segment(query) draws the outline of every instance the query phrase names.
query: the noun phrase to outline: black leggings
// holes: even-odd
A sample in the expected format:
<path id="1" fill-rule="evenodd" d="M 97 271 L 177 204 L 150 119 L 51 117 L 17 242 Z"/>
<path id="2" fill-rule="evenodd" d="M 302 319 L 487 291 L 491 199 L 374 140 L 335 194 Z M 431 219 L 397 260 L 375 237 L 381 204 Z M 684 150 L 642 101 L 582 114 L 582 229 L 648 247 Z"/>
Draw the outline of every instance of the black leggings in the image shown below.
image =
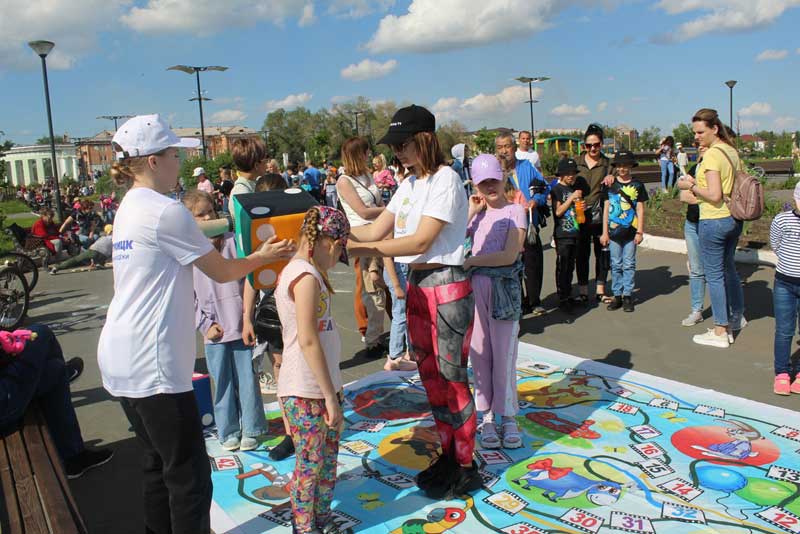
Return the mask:
<path id="1" fill-rule="evenodd" d="M 605 285 L 608 277 L 608 269 L 603 267 L 602 256 L 602 251 L 603 247 L 600 242 L 600 235 L 602 227 L 595 225 L 585 225 L 581 229 L 578 245 L 576 265 L 578 284 L 582 286 L 588 285 L 589 273 L 589 262 L 591 254 L 592 243 L 594 247 L 595 265 L 595 276 L 597 284 L 601 284 Z"/>

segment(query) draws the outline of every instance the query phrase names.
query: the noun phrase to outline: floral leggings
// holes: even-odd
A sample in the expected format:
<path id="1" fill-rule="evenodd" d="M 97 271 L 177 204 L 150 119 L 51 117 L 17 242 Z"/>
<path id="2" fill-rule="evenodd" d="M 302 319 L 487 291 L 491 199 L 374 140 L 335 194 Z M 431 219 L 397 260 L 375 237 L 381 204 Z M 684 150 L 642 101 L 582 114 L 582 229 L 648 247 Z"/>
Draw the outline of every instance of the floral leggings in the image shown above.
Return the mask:
<path id="1" fill-rule="evenodd" d="M 321 528 L 329 518 L 336 480 L 337 459 L 340 435 L 340 428 L 329 428 L 324 420 L 325 404 L 324 399 L 314 399 L 289 396 L 282 399 L 285 413 L 296 452 L 296 463 L 293 477 L 289 490 L 293 514 L 295 531 L 301 533 L 309 532 L 316 527 Z M 338 400 L 342 402 L 341 393 Z"/>

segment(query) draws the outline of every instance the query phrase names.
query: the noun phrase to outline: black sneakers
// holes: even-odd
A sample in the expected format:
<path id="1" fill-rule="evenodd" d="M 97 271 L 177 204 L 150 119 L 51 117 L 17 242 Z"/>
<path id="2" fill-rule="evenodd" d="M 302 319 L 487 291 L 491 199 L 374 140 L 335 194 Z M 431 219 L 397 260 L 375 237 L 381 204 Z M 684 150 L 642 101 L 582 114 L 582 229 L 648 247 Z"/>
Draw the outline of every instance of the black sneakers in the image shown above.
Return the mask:
<path id="1" fill-rule="evenodd" d="M 619 309 L 623 307 L 623 300 L 621 296 L 614 296 L 612 301 L 608 304 L 607 309 L 607 310 L 614 311 Z"/>
<path id="2" fill-rule="evenodd" d="M 77 479 L 90 469 L 103 465 L 112 459 L 114 452 L 110 449 L 106 449 L 92 450 L 86 449 L 73 457 L 65 461 L 65 468 L 68 479 Z"/>
<path id="3" fill-rule="evenodd" d="M 84 363 L 81 357 L 74 357 L 67 361 L 66 364 L 68 379 L 69 383 L 73 382 L 82 374 L 84 367 Z"/>
<path id="4" fill-rule="evenodd" d="M 283 440 L 269 451 L 268 456 L 274 461 L 282 461 L 295 453 L 295 448 L 290 435 L 285 435 Z"/>
<path id="5" fill-rule="evenodd" d="M 428 487 L 425 492 L 428 497 L 435 500 L 447 500 L 454 499 L 477 490 L 482 486 L 482 480 L 477 465 L 474 460 L 469 467 L 456 466 L 454 469 L 446 473 L 439 479 L 439 483 L 434 484 Z"/>
<path id="6" fill-rule="evenodd" d="M 623 311 L 626 312 L 634 312 L 635 308 L 634 307 L 633 300 L 631 296 L 624 296 L 622 300 L 623 302 Z"/>
<path id="7" fill-rule="evenodd" d="M 429 467 L 417 474 L 416 479 L 417 486 L 426 492 L 432 485 L 437 484 L 449 473 L 453 472 L 456 466 L 454 461 L 448 456 L 444 455 L 440 455 L 437 459 L 432 462 Z"/>

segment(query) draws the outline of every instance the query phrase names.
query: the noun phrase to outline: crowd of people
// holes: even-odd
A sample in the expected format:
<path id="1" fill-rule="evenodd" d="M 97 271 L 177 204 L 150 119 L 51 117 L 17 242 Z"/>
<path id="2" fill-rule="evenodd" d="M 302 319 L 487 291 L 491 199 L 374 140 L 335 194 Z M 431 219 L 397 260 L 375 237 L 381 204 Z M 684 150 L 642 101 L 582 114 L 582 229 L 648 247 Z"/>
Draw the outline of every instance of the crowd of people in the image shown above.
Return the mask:
<path id="1" fill-rule="evenodd" d="M 390 164 L 359 136 L 343 142 L 340 167 L 306 165 L 302 174 L 293 166 L 282 173 L 261 140 L 237 139 L 231 148 L 236 174 L 223 167 L 218 184 L 212 184 L 201 167 L 194 170 L 197 188 L 170 199 L 178 186 L 178 148 L 197 146 L 196 139 L 178 139 L 159 115 L 133 117 L 113 137 L 119 156 L 111 171 L 116 184 L 129 188 L 117 211 L 107 253 L 85 255 L 93 263 L 113 257 L 115 291 L 97 349 L 104 388 L 119 400 L 145 455 L 145 524 L 151 532 L 208 532 L 212 485 L 201 423 L 192 388 L 196 329 L 203 335 L 207 365 L 215 384 L 214 409 L 220 445 L 228 451 L 257 449 L 266 430 L 258 375 L 271 375 L 280 402 L 285 438 L 269 452 L 273 459 L 297 457 L 290 494 L 295 532 L 320 532 L 330 519 L 342 418 L 341 341 L 330 301 L 335 292 L 327 272 L 340 262 L 353 267 L 355 287 L 353 306 L 367 357 L 386 358 L 386 371 L 418 371 L 435 419 L 441 453 L 415 477 L 418 486 L 431 499 L 448 499 L 478 490 L 482 480 L 473 456 L 474 447 L 515 449 L 524 445 L 516 419 L 516 358 L 520 318 L 547 314 L 540 298 L 545 266 L 540 229 L 552 222 L 556 259 L 554 272 L 561 314 L 602 303 L 611 311 L 634 312 L 636 252 L 644 237 L 647 188 L 631 175 L 637 159 L 628 150 L 605 156 L 602 127 L 590 124 L 583 137 L 583 152 L 559 160 L 555 180 L 544 177 L 529 133 L 497 135 L 494 152 L 470 159 L 467 145 L 454 145 L 452 163 L 445 161 L 431 112 L 414 104 L 398 111 L 381 143 L 395 154 Z M 685 228 L 690 273 L 691 313 L 681 324 L 692 327 L 702 321 L 706 287 L 710 296 L 714 327 L 692 338 L 696 344 L 727 348 L 746 325 L 742 288 L 733 257 L 743 223 L 733 218 L 727 201 L 742 165 L 728 131 L 714 110 L 700 109 L 691 120 L 700 157 L 692 170 L 668 137 L 658 152 L 669 188 L 673 155 L 678 159 L 680 197 L 688 206 Z M 230 213 L 234 195 L 300 186 L 320 202 L 305 213 L 298 241 L 271 239 L 246 257 L 237 257 L 233 232 L 206 238 L 198 225 Z M 774 392 L 781 394 L 800 393 L 800 382 L 789 356 L 800 300 L 800 185 L 793 193 L 798 209 L 775 217 L 770 240 L 779 258 L 774 292 L 776 316 Z M 111 458 L 105 451 L 83 453 L 70 415 L 72 446 L 61 454 L 79 472 Z M 289 260 L 273 290 L 257 291 L 244 276 L 276 260 Z M 91 206 L 80 204 L 72 218 L 83 246 L 96 237 L 99 223 L 90 221 Z M 70 365 L 48 337 L 59 380 L 57 413 L 66 413 L 63 377 Z M 384 314 L 392 310 L 388 346 L 384 342 Z M 595 292 L 589 285 L 592 252 L 594 256 Z M 43 214 L 41 225 L 52 230 L 52 213 Z M 48 393 L 33 386 L 25 399 Z M 13 365 L 0 368 L 0 388 L 4 379 Z"/>

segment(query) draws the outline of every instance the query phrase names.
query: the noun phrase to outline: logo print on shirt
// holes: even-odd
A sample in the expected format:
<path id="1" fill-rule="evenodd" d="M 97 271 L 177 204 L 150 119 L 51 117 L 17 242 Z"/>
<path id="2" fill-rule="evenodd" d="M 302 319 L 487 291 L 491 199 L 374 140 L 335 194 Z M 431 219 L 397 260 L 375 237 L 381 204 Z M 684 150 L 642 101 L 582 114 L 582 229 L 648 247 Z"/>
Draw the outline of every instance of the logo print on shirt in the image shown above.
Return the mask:
<path id="1" fill-rule="evenodd" d="M 117 241 L 113 243 L 113 249 L 116 251 L 122 251 L 133 250 L 134 246 L 133 245 L 133 240 L 120 240 L 122 241 Z"/>

